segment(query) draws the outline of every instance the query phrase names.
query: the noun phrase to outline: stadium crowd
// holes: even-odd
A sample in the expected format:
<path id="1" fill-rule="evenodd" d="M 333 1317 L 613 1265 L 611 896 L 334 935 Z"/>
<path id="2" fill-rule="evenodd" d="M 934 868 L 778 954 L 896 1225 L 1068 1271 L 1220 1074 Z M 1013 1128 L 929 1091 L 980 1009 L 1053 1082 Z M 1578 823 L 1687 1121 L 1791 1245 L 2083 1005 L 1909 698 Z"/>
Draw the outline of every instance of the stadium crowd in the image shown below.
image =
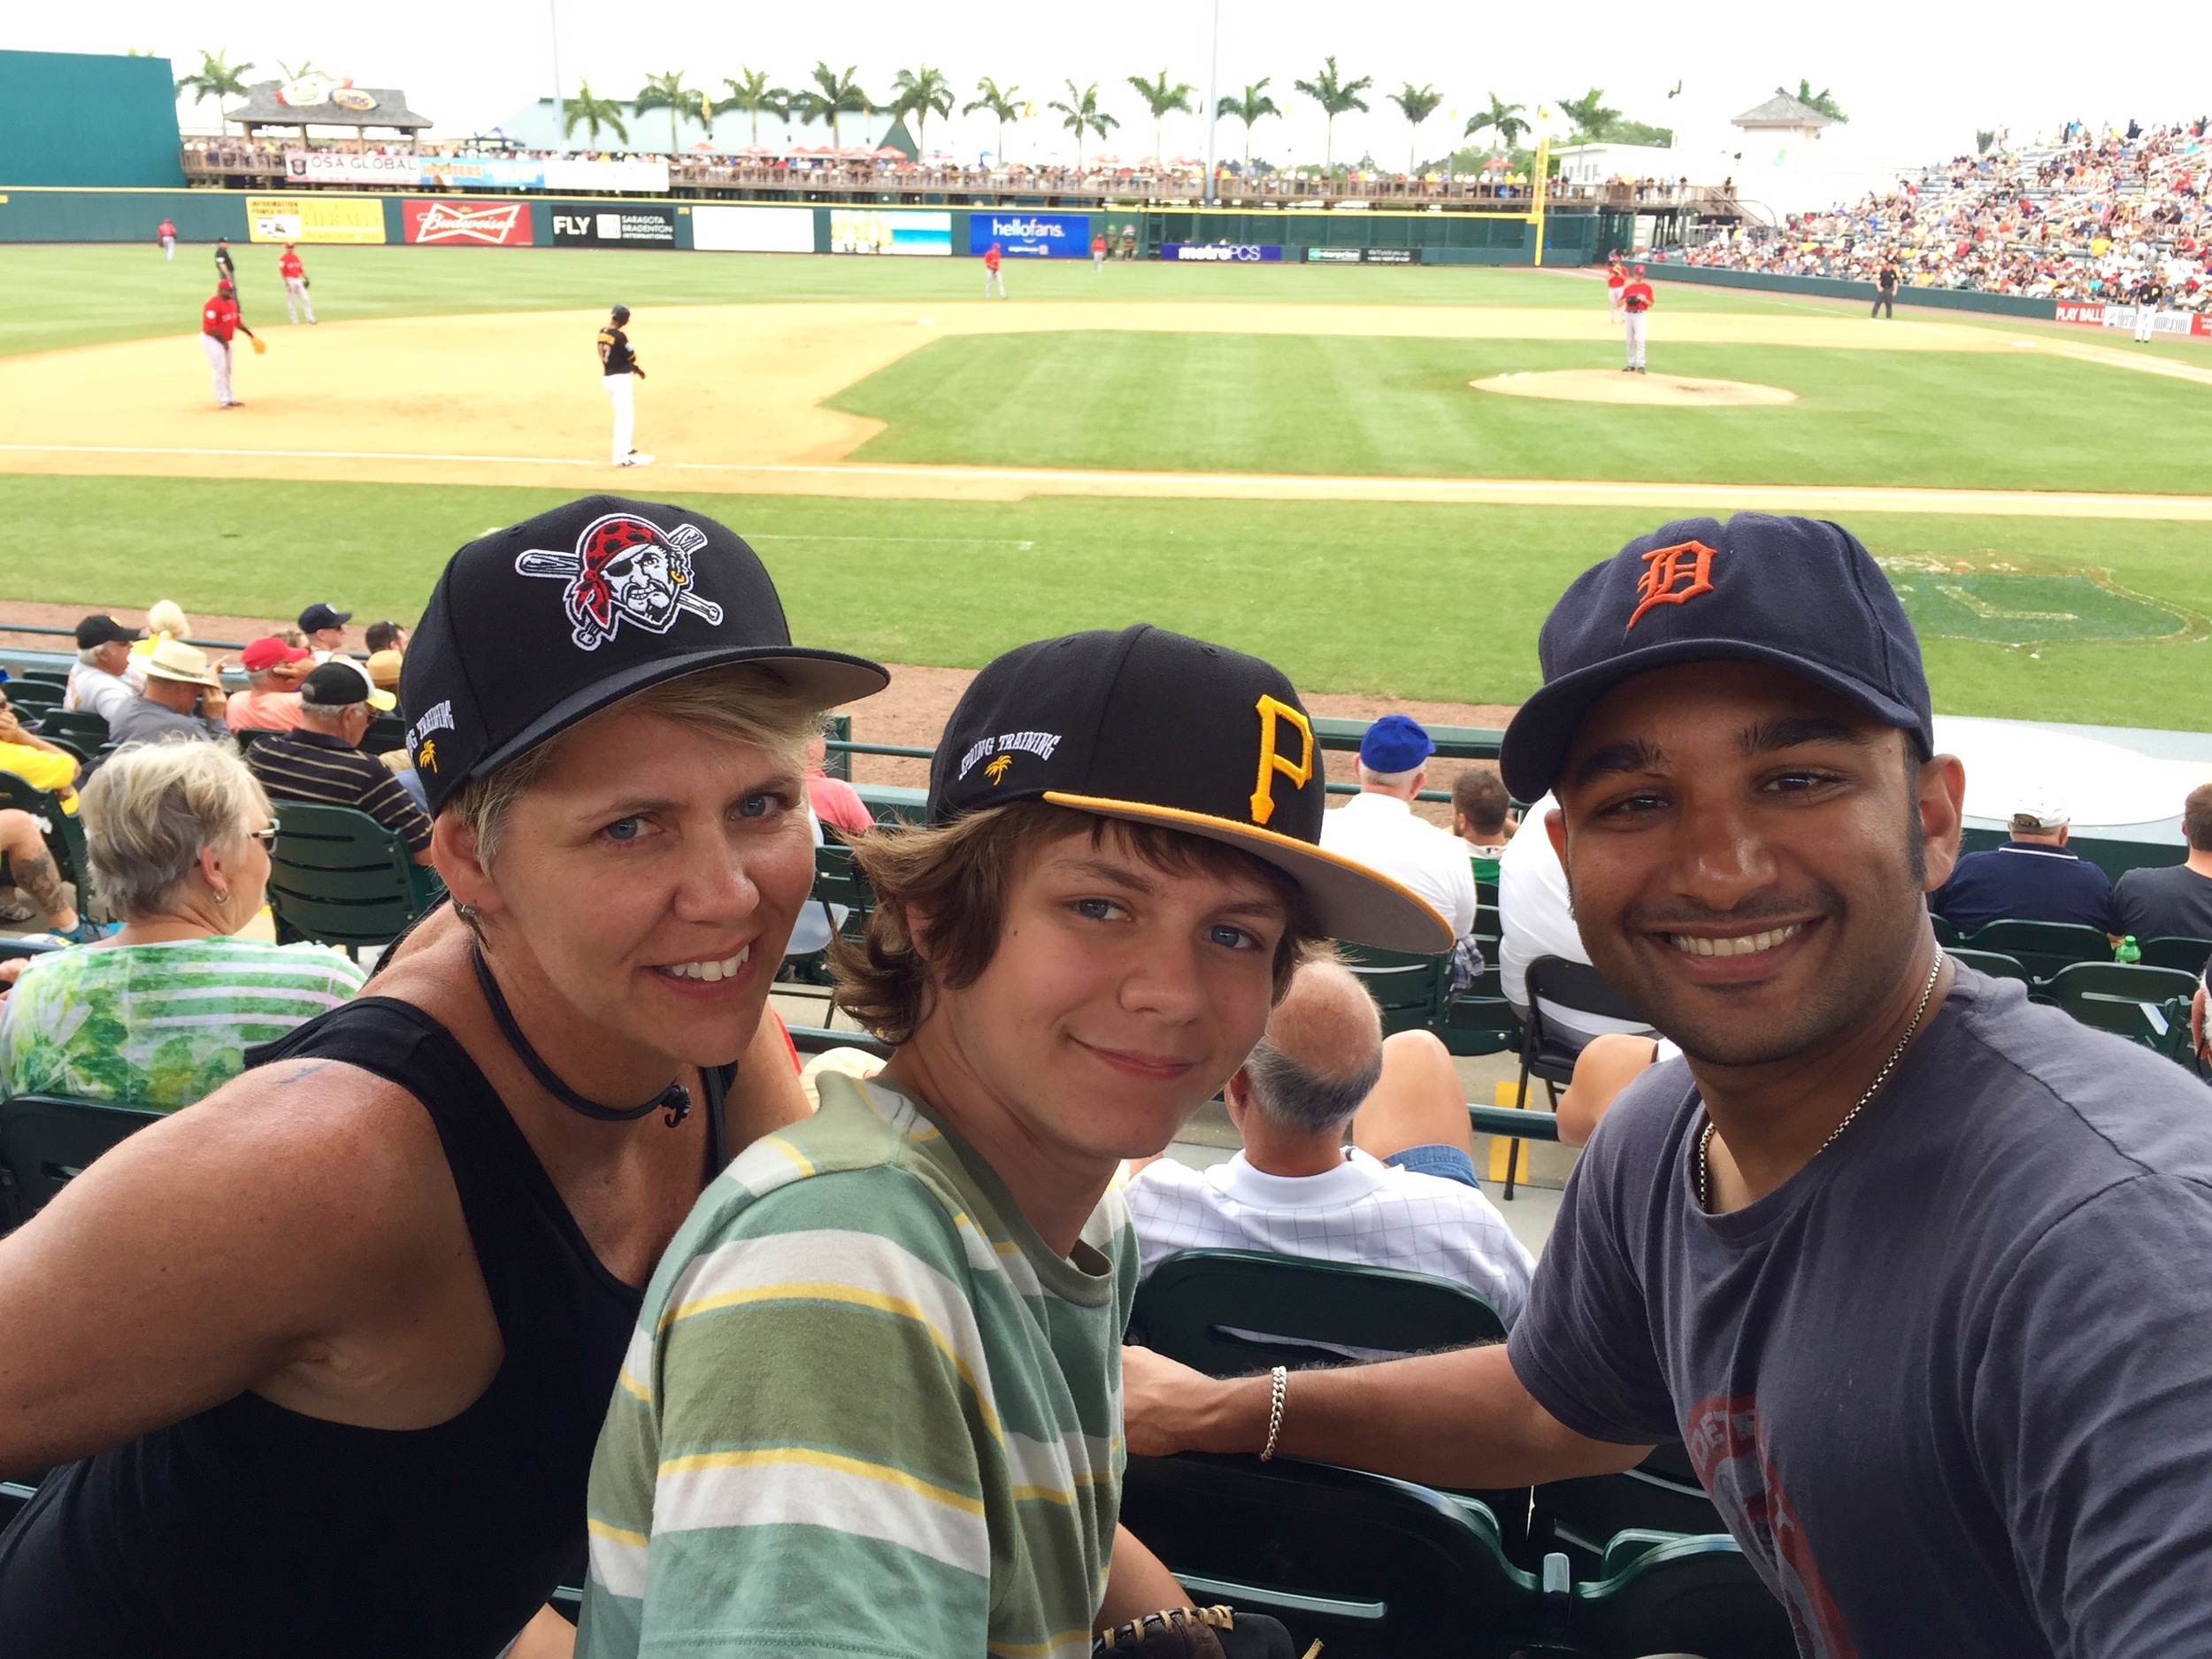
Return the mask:
<path id="1" fill-rule="evenodd" d="M 2198 1078 L 1947 954 L 1930 918 L 1984 904 L 2212 926 L 2212 787 L 2185 803 L 2186 862 L 2113 891 L 2068 850 L 2064 809 L 2023 803 L 2010 847 L 1960 859 L 1964 772 L 1939 753 L 1917 641 L 1879 565 L 1839 525 L 1754 514 L 1667 524 L 1584 572 L 1543 625 L 1544 680 L 1438 827 L 1415 814 L 1436 741 L 1403 714 L 1365 729 L 1354 799 L 1331 810 L 1314 726 L 1289 678 L 1261 658 L 1141 625 L 1023 644 L 978 672 L 936 743 L 922 822 L 889 827 L 821 774 L 823 714 L 886 688 L 879 664 L 791 640 L 771 577 L 741 538 L 697 513 L 600 496 L 557 508 L 455 553 L 413 630 L 375 624 L 365 662 L 327 603 L 244 649 L 237 692 L 167 604 L 142 630 L 90 615 L 59 710 L 126 735 L 90 757 L 38 739 L 36 709 L 0 710 L 0 767 L 36 767 L 48 821 L 0 810 L 12 889 L 52 925 L 68 913 L 44 840 L 76 819 L 113 933 L 89 920 L 0 972 L 0 1100 L 41 1092 L 165 1114 L 88 1164 L 0 1243 L 0 1474 L 37 1486 L 0 1536 L 0 1647 L 16 1659 L 163 1652 L 503 1659 L 692 1653 L 1293 1655 L 1286 1629 L 1254 1610 L 1203 1610 L 1123 1515 L 1129 1455 L 1277 1454 L 1498 1496 L 1625 1473 L 1671 1444 L 1809 1652 L 2146 1655 L 2211 1645 L 2208 1286 L 2212 1122 Z M 1505 1340 L 1417 1356 L 1320 1342 L 1330 1368 L 1210 1377 L 1124 1340 L 1148 1283 L 1186 1250 L 1225 1248 L 1427 1276 L 1485 1306 Z M 1437 1030 L 1386 1031 L 1366 972 L 1417 956 L 1566 1041 L 1584 1153 L 1540 1263 L 1481 1189 L 1460 1071 Z M 446 889 L 365 972 L 326 948 L 252 941 L 288 803 L 368 812 Z M 806 1067 L 768 995 L 816 887 L 823 819 L 837 824 L 872 906 L 855 935 L 824 932 L 838 1002 L 872 1036 L 866 1051 Z M 1539 962 L 1592 968 L 1627 1019 L 1534 1005 Z M 1202 1171 L 1169 1151 L 1193 1114 L 1220 1098 L 1242 1148 Z M 395 760 L 359 747 L 396 700 L 408 722 Z M 599 565 L 643 546 L 666 568 L 611 582 Z M 589 1563 L 576 1631 L 547 1599 Z"/>
<path id="2" fill-rule="evenodd" d="M 2132 302 L 2149 282 L 2159 284 L 2165 310 L 2212 309 L 2212 144 L 2201 120 L 2137 131 L 2096 134 L 2074 126 L 2055 142 L 1959 158 L 1847 208 L 1792 216 L 1779 227 L 1745 226 L 1684 251 L 1684 263 L 1695 266 L 1874 281 L 1886 264 L 1896 265 L 1905 284 L 2080 301 Z"/>

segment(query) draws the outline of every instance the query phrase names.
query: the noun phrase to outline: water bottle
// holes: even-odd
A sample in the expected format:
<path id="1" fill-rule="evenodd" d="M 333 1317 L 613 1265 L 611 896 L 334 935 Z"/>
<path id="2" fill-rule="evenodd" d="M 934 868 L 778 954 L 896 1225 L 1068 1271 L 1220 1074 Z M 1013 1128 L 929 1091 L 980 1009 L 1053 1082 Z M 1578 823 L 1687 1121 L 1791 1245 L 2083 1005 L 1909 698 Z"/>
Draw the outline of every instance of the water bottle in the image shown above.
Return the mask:
<path id="1" fill-rule="evenodd" d="M 2121 964 L 2140 964 L 2141 954 L 2136 937 L 2131 934 L 2124 937 L 2115 952 L 2115 961 Z"/>

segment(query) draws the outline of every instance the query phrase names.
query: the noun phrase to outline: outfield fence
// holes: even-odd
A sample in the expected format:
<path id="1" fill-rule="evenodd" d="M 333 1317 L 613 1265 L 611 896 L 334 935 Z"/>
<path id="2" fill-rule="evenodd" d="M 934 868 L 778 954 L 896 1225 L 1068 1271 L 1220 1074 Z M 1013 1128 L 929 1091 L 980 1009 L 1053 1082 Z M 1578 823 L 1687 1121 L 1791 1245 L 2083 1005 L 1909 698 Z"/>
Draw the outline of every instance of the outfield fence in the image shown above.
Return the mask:
<path id="1" fill-rule="evenodd" d="M 1646 265 L 1646 275 L 1653 279 L 1717 287 L 1850 299 L 1870 306 L 1879 292 L 1874 283 L 1852 280 L 1781 274 L 1686 265 L 1655 259 Z M 1893 296 L 1897 304 L 1946 310 L 1983 312 L 2047 320 L 2057 318 L 2058 303 L 2054 299 L 1949 288 L 1903 286 Z"/>

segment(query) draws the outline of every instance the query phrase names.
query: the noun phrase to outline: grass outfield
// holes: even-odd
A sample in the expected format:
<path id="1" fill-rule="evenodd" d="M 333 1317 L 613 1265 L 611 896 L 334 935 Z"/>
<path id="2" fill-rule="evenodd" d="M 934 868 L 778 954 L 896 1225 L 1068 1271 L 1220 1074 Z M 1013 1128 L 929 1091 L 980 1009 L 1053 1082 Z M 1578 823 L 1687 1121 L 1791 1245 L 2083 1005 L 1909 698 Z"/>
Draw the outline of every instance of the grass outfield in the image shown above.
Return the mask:
<path id="1" fill-rule="evenodd" d="M 1534 643 L 1543 616 L 1571 576 L 1653 524 L 1649 512 L 1542 509 L 1041 499 L 1013 504 L 711 496 L 691 501 L 751 538 L 778 580 L 797 638 L 918 664 L 973 665 L 1015 642 L 1076 628 L 1150 619 L 1271 657 L 1308 688 L 1450 700 L 1516 703 L 1537 684 Z M 2059 521 L 1871 515 L 1857 526 L 1876 554 L 1942 571 L 1897 576 L 1920 620 L 1938 708 L 1951 712 L 2167 727 L 2210 727 L 2203 618 L 2212 615 L 2212 570 L 2199 527 L 2154 524 L 2098 526 L 2125 533 L 2126 548 L 2084 545 L 2079 526 Z M 142 605 L 158 595 L 202 611 L 288 616 L 308 599 L 334 594 L 363 615 L 414 616 L 449 551 L 470 537 L 567 499 L 562 491 L 0 476 L 0 518 L 29 529 L 5 576 L 5 597 L 86 604 Z M 2061 603 L 2134 637 L 2021 645 L 1937 636 L 1937 628 L 2021 637 L 2057 626 L 2039 619 Z M 2160 610 L 2070 573 L 2108 569 L 2118 588 L 2158 596 Z M 2016 591 L 2033 595 L 2035 610 L 2005 600 Z"/>
<path id="2" fill-rule="evenodd" d="M 1471 389 L 1470 380 L 1519 371 L 1620 367 L 1618 347 L 1559 342 L 1101 333 L 952 337 L 935 342 L 828 400 L 831 406 L 889 425 L 856 453 L 856 460 L 1133 469 L 1843 484 L 2189 493 L 2204 488 L 2212 442 L 2212 393 L 2193 383 L 2036 354 L 1913 353 L 1666 344 L 1661 323 L 1649 357 L 1664 372 L 1783 386 L 1800 396 L 1787 407 L 1686 410 L 1511 399 Z"/>

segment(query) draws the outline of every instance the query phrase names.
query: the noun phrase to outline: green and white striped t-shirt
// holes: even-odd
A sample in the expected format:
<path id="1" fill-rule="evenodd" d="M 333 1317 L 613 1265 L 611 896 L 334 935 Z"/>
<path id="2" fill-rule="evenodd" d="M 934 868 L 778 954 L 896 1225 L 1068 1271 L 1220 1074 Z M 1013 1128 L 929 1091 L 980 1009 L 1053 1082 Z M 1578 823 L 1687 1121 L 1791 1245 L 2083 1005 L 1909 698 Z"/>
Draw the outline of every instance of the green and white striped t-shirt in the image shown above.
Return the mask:
<path id="1" fill-rule="evenodd" d="M 322 946 L 269 943 L 217 936 L 142 945 L 80 947 L 42 955 L 30 963 L 0 1008 L 0 1094 L 54 1094 L 168 1111 L 191 1104 L 242 1071 L 244 1048 L 277 1039 L 359 992 L 365 976 L 349 959 Z"/>
<path id="2" fill-rule="evenodd" d="M 752 1146 L 703 1194 L 656 1271 L 595 1457 L 589 1491 L 590 1571 L 578 1659 L 634 1659 L 638 1655 L 1087 1655 L 1114 1542 L 1122 1469 L 1119 1348 L 1136 1282 L 1137 1250 L 1119 1190 L 1102 1201 L 1071 1257 L 1057 1257 L 1030 1227 L 988 1167 L 893 1087 L 825 1075 L 817 1116 Z"/>

